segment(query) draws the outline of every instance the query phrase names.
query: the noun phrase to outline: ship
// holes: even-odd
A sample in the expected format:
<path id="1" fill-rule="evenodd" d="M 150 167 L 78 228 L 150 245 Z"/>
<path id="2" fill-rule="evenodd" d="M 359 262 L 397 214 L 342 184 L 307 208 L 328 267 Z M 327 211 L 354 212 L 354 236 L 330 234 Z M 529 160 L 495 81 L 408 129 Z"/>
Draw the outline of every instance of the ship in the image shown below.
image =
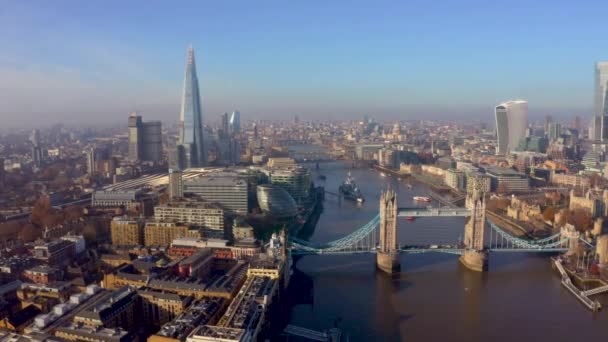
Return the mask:
<path id="1" fill-rule="evenodd" d="M 339 187 L 339 193 L 343 195 L 345 199 L 353 200 L 359 203 L 364 202 L 364 198 L 355 182 L 354 178 L 352 177 L 349 171 L 347 177 Z"/>
<path id="2" fill-rule="evenodd" d="M 414 196 L 413 199 L 414 201 L 427 202 L 431 202 L 431 199 L 429 197 L 419 196 Z"/>

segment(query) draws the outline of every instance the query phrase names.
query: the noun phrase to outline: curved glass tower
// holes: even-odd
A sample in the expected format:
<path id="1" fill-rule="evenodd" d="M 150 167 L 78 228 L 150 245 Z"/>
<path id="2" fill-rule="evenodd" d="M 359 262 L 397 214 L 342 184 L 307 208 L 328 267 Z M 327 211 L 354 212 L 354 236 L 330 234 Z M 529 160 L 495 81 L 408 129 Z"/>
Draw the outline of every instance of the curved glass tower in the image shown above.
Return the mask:
<path id="1" fill-rule="evenodd" d="M 178 156 L 178 163 L 182 168 L 199 167 L 206 165 L 206 157 L 203 142 L 203 133 L 202 114 L 200 102 L 200 95 L 193 48 L 189 47 L 187 55 L 187 59 L 182 97 L 180 117 Z"/>
<path id="2" fill-rule="evenodd" d="M 497 154 L 505 154 L 515 150 L 521 138 L 525 137 L 528 124 L 528 102 L 524 100 L 515 100 L 502 103 L 495 107 L 495 113 L 497 136 Z"/>

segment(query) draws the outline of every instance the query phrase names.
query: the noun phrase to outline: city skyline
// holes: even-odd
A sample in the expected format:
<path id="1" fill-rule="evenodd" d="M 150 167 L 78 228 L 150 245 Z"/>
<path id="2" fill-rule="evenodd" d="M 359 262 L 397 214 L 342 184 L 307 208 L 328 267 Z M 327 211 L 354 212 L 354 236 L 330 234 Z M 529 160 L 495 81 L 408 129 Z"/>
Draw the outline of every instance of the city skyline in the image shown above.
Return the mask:
<path id="1" fill-rule="evenodd" d="M 31 124 L 32 118 L 43 118 L 39 123 L 51 124 L 62 121 L 96 123 L 101 119 L 118 123 L 131 111 L 136 110 L 153 120 L 172 122 L 179 109 L 181 50 L 190 43 L 199 48 L 202 91 L 205 95 L 205 111 L 214 122 L 221 113 L 239 108 L 251 119 L 274 119 L 298 115 L 305 120 L 358 118 L 365 114 L 386 120 L 415 118 L 421 116 L 437 119 L 460 119 L 472 117 L 490 122 L 494 105 L 507 98 L 524 98 L 530 101 L 530 116 L 538 119 L 547 114 L 559 117 L 578 115 L 590 119 L 594 110 L 592 71 L 595 62 L 608 58 L 601 49 L 601 20 L 594 20 L 606 5 L 588 2 L 570 6 L 553 2 L 549 8 L 541 4 L 512 3 L 509 9 L 476 1 L 464 1 L 457 4 L 395 4 L 370 8 L 363 3 L 291 5 L 277 3 L 259 8 L 212 3 L 194 4 L 189 9 L 173 8 L 169 5 L 140 6 L 136 3 L 127 4 L 118 15 L 96 4 L 84 8 L 68 1 L 52 7 L 43 2 L 8 2 L 0 25 L 5 49 L 0 64 L 3 107 L 0 116 L 15 125 Z M 499 9 L 504 22 L 514 25 L 502 25 L 491 20 Z M 78 18 L 86 18 L 90 25 L 83 25 Z M 485 30 L 472 30 L 482 24 Z M 587 39 L 578 38 L 583 31 Z"/>

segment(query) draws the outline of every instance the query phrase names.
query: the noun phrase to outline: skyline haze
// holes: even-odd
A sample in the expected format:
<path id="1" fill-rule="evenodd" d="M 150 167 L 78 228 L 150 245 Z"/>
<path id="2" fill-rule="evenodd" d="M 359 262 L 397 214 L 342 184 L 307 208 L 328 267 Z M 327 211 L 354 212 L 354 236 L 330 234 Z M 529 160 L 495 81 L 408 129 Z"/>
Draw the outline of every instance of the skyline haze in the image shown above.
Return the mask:
<path id="1" fill-rule="evenodd" d="M 288 4 L 271 1 L 259 6 L 239 1 L 229 4 L 210 2 L 194 3 L 178 8 L 169 3 L 146 6 L 138 1 L 120 5 L 121 11 L 115 11 L 111 3 L 83 5 L 72 0 L 54 3 L 6 1 L 0 17 L 0 43 L 4 51 L 0 58 L 0 116 L 9 126 L 46 125 L 61 122 L 80 123 L 123 122 L 130 112 L 136 110 L 149 119 L 176 122 L 180 104 L 183 51 L 191 42 L 198 52 L 198 64 L 205 123 L 217 122 L 221 113 L 241 109 L 247 119 L 291 119 L 295 114 L 306 121 L 326 118 L 355 119 L 367 114 L 382 120 L 428 118 L 457 120 L 467 118 L 492 122 L 494 105 L 512 98 L 523 98 L 530 102 L 530 117 L 536 120 L 547 114 L 559 117 L 579 115 L 588 120 L 593 112 L 594 62 L 608 58 L 602 46 L 602 15 L 608 4 L 586 1 L 570 7 L 564 2 L 509 2 L 508 9 L 500 4 L 477 1 L 437 4 L 410 1 L 406 3 L 383 2 L 383 6 L 360 2 Z M 502 20 L 495 21 L 498 12 Z"/>

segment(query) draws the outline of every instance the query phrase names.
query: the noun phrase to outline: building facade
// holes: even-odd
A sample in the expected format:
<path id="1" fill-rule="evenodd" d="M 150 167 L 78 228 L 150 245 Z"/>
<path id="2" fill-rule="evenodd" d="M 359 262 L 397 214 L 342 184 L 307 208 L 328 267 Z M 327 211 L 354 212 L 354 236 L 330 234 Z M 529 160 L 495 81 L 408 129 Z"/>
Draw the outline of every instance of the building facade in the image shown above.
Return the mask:
<path id="1" fill-rule="evenodd" d="M 219 204 L 223 208 L 229 211 L 239 213 L 247 213 L 249 209 L 249 205 L 248 198 L 249 188 L 247 180 L 237 176 L 220 176 L 210 175 L 186 180 L 183 185 L 183 189 L 184 194 L 192 194 L 200 197 L 205 201 Z"/>
<path id="2" fill-rule="evenodd" d="M 147 222 L 144 228 L 144 240 L 146 246 L 169 246 L 175 238 L 188 237 L 200 238 L 201 236 L 198 229 L 190 229 L 187 225 L 171 222 L 160 222 L 155 221 L 151 222 Z"/>
<path id="3" fill-rule="evenodd" d="M 112 244 L 116 246 L 137 246 L 144 245 L 144 220 L 131 219 L 126 217 L 115 217 L 111 223 L 111 234 Z"/>
<path id="4" fill-rule="evenodd" d="M 173 200 L 163 205 L 155 207 L 154 214 L 155 220 L 159 222 L 177 222 L 207 228 L 212 230 L 225 231 L 226 213 L 220 206 L 212 203 L 186 200 Z"/>
<path id="5" fill-rule="evenodd" d="M 203 134 L 203 123 L 198 80 L 197 75 L 193 48 L 191 46 L 188 50 L 183 89 L 182 93 L 179 130 L 178 164 L 181 168 L 200 167 L 206 165 L 206 154 L 204 149 Z"/>
<path id="6" fill-rule="evenodd" d="M 608 61 L 601 61 L 596 63 L 595 68 L 595 85 L 594 108 L 594 117 L 592 121 L 592 139 L 604 141 L 608 140 L 608 115 L 606 99 L 606 94 L 608 90 Z"/>
<path id="7" fill-rule="evenodd" d="M 495 107 L 495 114 L 497 137 L 497 145 L 496 154 L 505 154 L 516 149 L 520 141 L 525 135 L 526 130 L 528 126 L 528 102 L 523 100 L 516 100 L 502 103 Z"/>

